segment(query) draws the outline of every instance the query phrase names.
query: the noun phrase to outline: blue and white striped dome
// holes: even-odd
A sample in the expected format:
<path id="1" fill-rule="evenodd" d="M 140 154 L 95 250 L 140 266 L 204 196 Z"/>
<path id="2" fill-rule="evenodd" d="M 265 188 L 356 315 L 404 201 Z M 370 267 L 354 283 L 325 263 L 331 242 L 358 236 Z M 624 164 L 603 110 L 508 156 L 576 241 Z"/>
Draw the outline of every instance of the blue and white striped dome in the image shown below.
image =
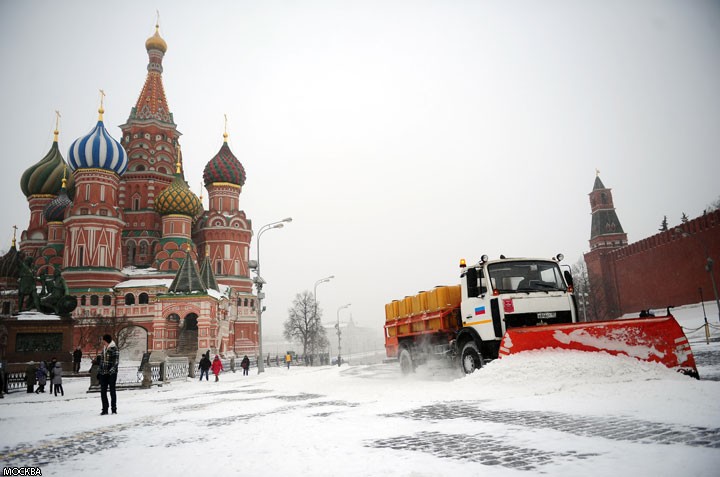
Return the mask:
<path id="1" fill-rule="evenodd" d="M 72 143 L 68 155 L 68 161 L 73 170 L 85 168 L 97 168 L 109 170 L 121 175 L 127 170 L 128 160 L 127 154 L 119 142 L 112 138 L 105 128 L 102 119 L 99 119 L 94 129 L 87 135 L 77 139 Z"/>

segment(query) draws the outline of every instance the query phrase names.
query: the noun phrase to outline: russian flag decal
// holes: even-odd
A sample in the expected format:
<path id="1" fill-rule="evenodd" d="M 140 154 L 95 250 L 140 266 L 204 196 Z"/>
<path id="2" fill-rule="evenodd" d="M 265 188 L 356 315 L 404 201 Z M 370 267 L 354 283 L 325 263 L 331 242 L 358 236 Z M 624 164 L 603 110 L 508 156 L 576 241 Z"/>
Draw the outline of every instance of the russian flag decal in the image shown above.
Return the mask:
<path id="1" fill-rule="evenodd" d="M 475 308 L 475 315 L 481 315 L 485 314 L 485 306 L 482 306 Z"/>

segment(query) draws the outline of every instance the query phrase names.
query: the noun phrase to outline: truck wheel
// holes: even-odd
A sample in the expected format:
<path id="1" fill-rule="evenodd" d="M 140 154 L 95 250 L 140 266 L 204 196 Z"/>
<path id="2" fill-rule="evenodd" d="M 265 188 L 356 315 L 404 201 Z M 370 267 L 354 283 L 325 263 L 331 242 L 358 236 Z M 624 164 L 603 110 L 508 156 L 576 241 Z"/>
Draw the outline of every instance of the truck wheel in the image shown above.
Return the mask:
<path id="1" fill-rule="evenodd" d="M 464 373 L 470 374 L 479 369 L 483 366 L 483 360 L 476 344 L 472 341 L 469 341 L 464 344 L 460 357 L 460 366 Z"/>
<path id="2" fill-rule="evenodd" d="M 400 368 L 403 375 L 407 375 L 415 371 L 415 367 L 410 350 L 407 347 L 403 346 L 399 354 L 399 358 Z"/>

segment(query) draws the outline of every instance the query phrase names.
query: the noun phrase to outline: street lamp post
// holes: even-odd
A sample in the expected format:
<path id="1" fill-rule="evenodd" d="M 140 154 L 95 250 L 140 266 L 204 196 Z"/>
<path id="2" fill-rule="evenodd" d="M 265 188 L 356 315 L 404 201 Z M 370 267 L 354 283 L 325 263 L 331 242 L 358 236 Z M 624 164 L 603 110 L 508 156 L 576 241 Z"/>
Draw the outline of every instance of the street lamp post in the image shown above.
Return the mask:
<path id="1" fill-rule="evenodd" d="M 337 313 L 337 318 L 336 327 L 338 339 L 338 358 L 337 360 L 339 368 L 341 365 L 341 334 L 339 318 L 340 311 L 351 306 L 351 304 L 347 304 L 338 308 Z"/>
<path id="2" fill-rule="evenodd" d="M 314 314 L 313 318 L 317 320 L 317 288 L 319 284 L 328 282 L 335 277 L 332 275 L 316 281 L 314 285 L 313 297 L 314 303 Z M 329 357 L 329 352 L 328 354 L 328 359 Z"/>
<path id="3" fill-rule="evenodd" d="M 263 285 L 267 282 L 261 277 L 260 270 L 260 239 L 262 234 L 268 230 L 283 227 L 284 223 L 288 223 L 292 221 L 291 216 L 280 221 L 273 222 L 265 225 L 260 228 L 258 233 L 256 245 L 257 247 L 257 259 L 255 265 L 256 278 L 252 280 L 256 286 L 258 297 L 257 311 L 258 321 L 258 335 L 257 339 L 258 343 L 258 350 L 259 356 L 257 362 L 258 370 L 258 374 L 264 372 L 264 365 L 262 343 L 262 313 L 264 310 L 262 303 L 265 295 L 262 291 Z"/>

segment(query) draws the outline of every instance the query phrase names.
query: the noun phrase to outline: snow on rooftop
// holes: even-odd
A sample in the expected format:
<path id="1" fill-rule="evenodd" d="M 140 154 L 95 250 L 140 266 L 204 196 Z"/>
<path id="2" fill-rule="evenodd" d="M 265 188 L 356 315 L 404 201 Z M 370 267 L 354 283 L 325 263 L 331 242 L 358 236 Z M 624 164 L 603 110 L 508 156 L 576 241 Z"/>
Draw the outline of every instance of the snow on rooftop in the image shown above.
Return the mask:
<path id="1" fill-rule="evenodd" d="M 115 288 L 132 288 L 153 287 L 157 287 L 161 286 L 167 288 L 169 288 L 172 283 L 173 279 L 159 278 L 148 278 L 144 279 L 131 279 L 120 283 L 115 286 Z"/>
<path id="2" fill-rule="evenodd" d="M 61 320 L 59 316 L 52 314 L 46 314 L 41 312 L 35 311 L 26 311 L 18 314 L 17 316 L 17 320 L 46 320 L 50 321 Z"/>

